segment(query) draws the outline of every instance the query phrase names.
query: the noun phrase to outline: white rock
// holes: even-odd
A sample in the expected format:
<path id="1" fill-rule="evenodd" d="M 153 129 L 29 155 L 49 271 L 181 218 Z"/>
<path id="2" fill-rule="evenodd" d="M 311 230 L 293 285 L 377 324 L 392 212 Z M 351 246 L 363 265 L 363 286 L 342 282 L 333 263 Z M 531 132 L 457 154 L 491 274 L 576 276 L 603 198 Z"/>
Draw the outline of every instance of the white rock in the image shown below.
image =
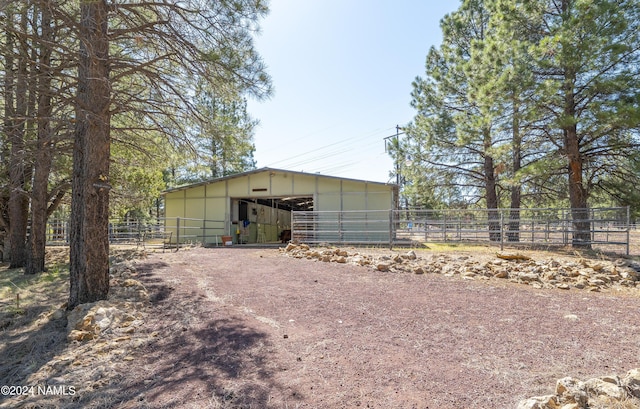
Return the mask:
<path id="1" fill-rule="evenodd" d="M 545 409 L 558 407 L 555 400 L 556 399 L 554 395 L 543 396 L 530 398 L 519 402 L 517 409 Z"/>
<path id="2" fill-rule="evenodd" d="M 622 380 L 621 383 L 632 396 L 640 399 L 640 368 L 630 370 Z"/>

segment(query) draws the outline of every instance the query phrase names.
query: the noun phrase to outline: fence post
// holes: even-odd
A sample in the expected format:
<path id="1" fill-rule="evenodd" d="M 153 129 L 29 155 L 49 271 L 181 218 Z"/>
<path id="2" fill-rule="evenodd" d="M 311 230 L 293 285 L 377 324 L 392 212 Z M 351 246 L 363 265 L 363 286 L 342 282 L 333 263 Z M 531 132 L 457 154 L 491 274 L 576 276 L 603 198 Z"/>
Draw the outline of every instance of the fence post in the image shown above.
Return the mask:
<path id="1" fill-rule="evenodd" d="M 391 250 L 393 249 L 394 233 L 394 211 L 392 208 L 389 212 L 389 249 Z"/>
<path id="2" fill-rule="evenodd" d="M 424 219 L 425 238 L 425 242 L 429 241 L 428 240 L 428 231 L 429 229 L 428 220 L 426 216 Z"/>
<path id="3" fill-rule="evenodd" d="M 500 248 L 502 252 L 504 248 L 504 215 L 502 211 L 500 213 Z"/>
<path id="4" fill-rule="evenodd" d="M 563 227 L 563 245 L 568 245 L 569 233 L 569 223 L 568 216 L 564 210 L 562 211 Z"/>
<path id="5" fill-rule="evenodd" d="M 180 217 L 177 217 L 176 220 L 176 253 L 179 249 L 180 245 Z"/>
<path id="6" fill-rule="evenodd" d="M 444 242 L 447 242 L 447 236 L 446 232 L 447 228 L 447 215 L 445 210 L 443 217 L 443 238 Z"/>
<path id="7" fill-rule="evenodd" d="M 531 238 L 532 236 L 532 244 L 534 244 L 535 240 L 535 220 L 532 215 L 531 223 L 531 227 L 532 233 Z"/>
<path id="8" fill-rule="evenodd" d="M 630 254 L 630 206 L 627 206 L 626 209 L 626 255 L 629 256 Z"/>

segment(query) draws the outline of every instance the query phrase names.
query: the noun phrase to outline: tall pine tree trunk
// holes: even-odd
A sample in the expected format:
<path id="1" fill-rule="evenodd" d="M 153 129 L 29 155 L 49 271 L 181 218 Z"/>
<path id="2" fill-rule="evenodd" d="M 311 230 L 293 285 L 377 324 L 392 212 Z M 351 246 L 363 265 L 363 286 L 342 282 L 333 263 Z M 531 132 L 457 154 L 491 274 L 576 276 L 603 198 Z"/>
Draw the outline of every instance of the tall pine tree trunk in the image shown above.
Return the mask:
<path id="1" fill-rule="evenodd" d="M 517 172 L 521 169 L 522 153 L 522 137 L 520 132 L 519 101 L 514 91 L 513 98 L 512 138 L 512 146 L 513 156 L 512 165 L 514 177 L 514 182 L 511 187 L 511 199 L 509 221 L 509 226 L 508 241 L 513 242 L 518 242 L 520 238 L 520 217 L 521 195 L 521 186 L 518 180 Z"/>
<path id="2" fill-rule="evenodd" d="M 25 272 L 30 275 L 45 271 L 45 258 L 46 230 L 48 203 L 48 180 L 52 163 L 52 136 L 50 122 L 52 112 L 51 95 L 51 46 L 53 39 L 53 29 L 51 25 L 51 13 L 49 0 L 43 0 L 40 7 L 42 32 L 42 37 L 40 41 L 38 90 L 37 123 L 37 147 L 35 155 L 31 210 L 31 225 L 28 244 L 29 248 Z"/>
<path id="3" fill-rule="evenodd" d="M 74 152 L 73 157 L 72 206 L 70 256 L 70 296 L 67 308 L 72 309 L 79 304 L 106 299 L 109 291 L 109 264 L 108 260 L 109 248 L 108 233 L 109 199 L 110 121 L 109 108 L 110 96 L 108 38 L 108 6 L 105 0 L 82 0 L 81 4 L 80 47 Z"/>
<path id="4" fill-rule="evenodd" d="M 572 246 L 577 247 L 591 248 L 591 238 L 590 229 L 591 225 L 588 215 L 587 191 L 583 181 L 583 159 L 580 149 L 580 142 L 577 130 L 576 108 L 577 104 L 575 94 L 577 73 L 576 69 L 571 65 L 576 63 L 569 58 L 565 62 L 562 88 L 563 98 L 563 116 L 560 127 L 564 137 L 564 149 L 568 163 L 568 186 L 573 228 Z M 572 16 L 570 12 L 571 0 L 562 0 L 561 7 L 564 18 L 568 19 Z M 572 50 L 566 50 L 567 55 L 572 56 Z"/>
<path id="5" fill-rule="evenodd" d="M 495 170 L 495 166 L 493 158 L 489 153 L 491 146 L 491 135 L 489 129 L 483 130 L 484 142 L 484 170 L 486 203 L 488 212 L 489 236 L 491 241 L 500 241 L 501 237 L 498 207 L 497 184 Z"/>
<path id="6" fill-rule="evenodd" d="M 24 267 L 26 263 L 26 240 L 29 202 L 26 190 L 27 159 L 25 137 L 27 104 L 28 53 L 22 43 L 16 44 L 12 26 L 14 22 L 13 13 L 8 12 L 7 21 L 7 50 L 5 85 L 5 131 L 10 145 L 9 170 L 9 186 L 10 190 L 8 203 L 9 233 L 9 240 L 10 268 Z M 21 15 L 20 29 L 26 32 L 27 22 L 26 10 Z M 17 50 L 17 63 L 11 54 Z"/>
<path id="7" fill-rule="evenodd" d="M 576 79 L 575 71 L 566 67 L 563 89 L 564 95 L 564 117 L 562 129 L 564 140 L 564 148 L 568 163 L 568 186 L 573 228 L 573 236 L 572 245 L 575 247 L 582 247 L 591 248 L 591 237 L 590 230 L 591 224 L 589 220 L 588 213 L 587 192 L 584 185 L 583 178 L 583 159 L 580 149 L 580 143 L 577 130 L 576 109 L 576 104 L 574 92 L 574 86 Z"/>

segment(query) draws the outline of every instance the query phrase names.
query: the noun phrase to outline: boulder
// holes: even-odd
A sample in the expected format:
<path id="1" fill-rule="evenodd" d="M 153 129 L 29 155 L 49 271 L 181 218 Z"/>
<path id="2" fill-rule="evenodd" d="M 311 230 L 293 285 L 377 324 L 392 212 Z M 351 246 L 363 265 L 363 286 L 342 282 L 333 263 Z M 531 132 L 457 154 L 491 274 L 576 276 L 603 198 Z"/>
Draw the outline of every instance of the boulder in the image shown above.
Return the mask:
<path id="1" fill-rule="evenodd" d="M 559 407 L 555 399 L 557 398 L 553 395 L 549 395 L 547 396 L 543 396 L 530 398 L 522 401 L 518 404 L 517 409 L 554 409 Z"/>
<path id="2" fill-rule="evenodd" d="M 633 397 L 640 399 L 640 368 L 636 368 L 638 369 L 633 369 L 628 372 L 625 377 L 621 380 L 621 384 L 627 392 L 627 393 Z"/>
<path id="3" fill-rule="evenodd" d="M 617 376 L 605 376 L 590 379 L 584 382 L 571 377 L 566 377 L 558 380 L 556 384 L 555 395 L 528 398 L 519 402 L 518 409 L 585 409 L 589 407 L 599 408 L 618 407 L 640 407 L 640 369 L 632 369 L 622 379 Z"/>

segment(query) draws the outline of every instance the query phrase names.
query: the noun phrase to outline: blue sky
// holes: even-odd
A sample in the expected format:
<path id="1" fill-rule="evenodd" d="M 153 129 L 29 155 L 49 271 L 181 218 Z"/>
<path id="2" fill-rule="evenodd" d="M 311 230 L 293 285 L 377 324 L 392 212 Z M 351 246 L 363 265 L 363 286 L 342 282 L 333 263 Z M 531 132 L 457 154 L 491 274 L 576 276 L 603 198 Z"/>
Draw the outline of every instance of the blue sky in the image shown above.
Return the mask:
<path id="1" fill-rule="evenodd" d="M 384 138 L 396 134 L 395 125 L 402 126 L 412 120 L 415 112 L 410 106 L 412 83 L 416 76 L 423 75 L 425 58 L 430 47 L 441 43 L 439 22 L 444 15 L 458 8 L 459 0 L 379 0 L 375 1 L 353 0 L 271 0 L 270 5 L 271 13 L 261 22 L 262 33 L 255 39 L 256 47 L 267 65 L 275 88 L 274 97 L 265 101 L 249 101 L 249 113 L 261 122 L 255 133 L 257 167 L 270 167 L 382 182 L 390 181 L 389 173 L 393 167 L 392 159 L 385 153 Z"/>

